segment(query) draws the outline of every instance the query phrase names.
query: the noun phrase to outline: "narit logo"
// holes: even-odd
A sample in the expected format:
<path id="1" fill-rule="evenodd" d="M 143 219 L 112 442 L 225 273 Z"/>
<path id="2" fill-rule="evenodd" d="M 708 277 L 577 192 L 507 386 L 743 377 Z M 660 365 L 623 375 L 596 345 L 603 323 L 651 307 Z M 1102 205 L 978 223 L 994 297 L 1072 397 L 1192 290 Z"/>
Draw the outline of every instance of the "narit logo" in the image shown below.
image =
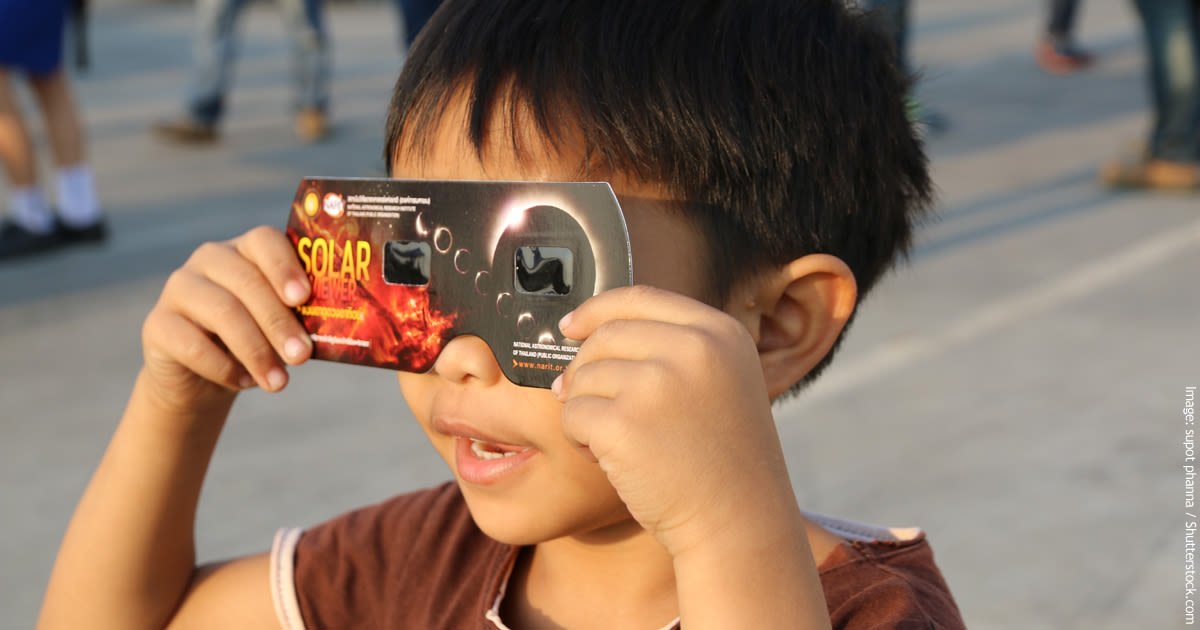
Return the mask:
<path id="1" fill-rule="evenodd" d="M 342 215 L 345 209 L 345 203 L 343 197 L 336 193 L 326 193 L 323 199 L 323 210 L 330 216 L 336 218 Z"/>

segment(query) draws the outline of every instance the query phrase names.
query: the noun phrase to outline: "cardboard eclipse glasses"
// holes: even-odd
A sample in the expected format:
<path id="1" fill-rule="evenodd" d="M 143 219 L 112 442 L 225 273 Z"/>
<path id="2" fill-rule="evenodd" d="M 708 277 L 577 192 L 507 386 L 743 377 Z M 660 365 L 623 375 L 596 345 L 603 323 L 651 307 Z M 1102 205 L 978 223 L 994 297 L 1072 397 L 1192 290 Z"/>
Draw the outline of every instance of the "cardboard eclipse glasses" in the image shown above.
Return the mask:
<path id="1" fill-rule="evenodd" d="M 625 221 L 615 195 L 607 183 L 573 183 L 311 178 L 299 182 L 286 230 L 313 285 L 312 299 L 295 310 L 314 342 L 314 358 L 419 373 L 429 370 L 446 344 L 457 335 L 476 335 L 487 343 L 506 377 L 517 385 L 547 388 L 578 352 L 578 342 L 564 338 L 556 326 L 559 319 L 592 296 L 609 289 L 632 284 L 632 259 Z"/>

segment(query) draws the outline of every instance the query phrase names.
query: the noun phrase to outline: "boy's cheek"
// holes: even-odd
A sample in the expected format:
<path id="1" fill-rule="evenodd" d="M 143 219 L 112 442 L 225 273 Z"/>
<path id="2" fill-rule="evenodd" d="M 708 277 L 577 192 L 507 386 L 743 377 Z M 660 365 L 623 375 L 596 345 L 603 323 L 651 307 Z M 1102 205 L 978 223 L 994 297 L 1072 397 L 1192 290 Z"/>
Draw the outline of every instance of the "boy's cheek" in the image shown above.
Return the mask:
<path id="1" fill-rule="evenodd" d="M 421 382 L 427 375 L 398 372 L 397 376 L 398 384 L 407 407 L 424 430 L 429 434 L 431 421 L 433 389 Z"/>

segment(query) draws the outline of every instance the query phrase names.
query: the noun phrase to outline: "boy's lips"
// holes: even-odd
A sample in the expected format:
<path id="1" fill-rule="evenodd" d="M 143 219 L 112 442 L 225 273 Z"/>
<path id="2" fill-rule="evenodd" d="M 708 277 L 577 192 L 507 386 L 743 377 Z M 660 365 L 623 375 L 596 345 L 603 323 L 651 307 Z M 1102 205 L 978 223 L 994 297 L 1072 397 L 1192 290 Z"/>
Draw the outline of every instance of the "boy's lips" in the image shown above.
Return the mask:
<path id="1" fill-rule="evenodd" d="M 431 426 L 439 433 L 453 438 L 455 443 L 455 457 L 454 466 L 459 478 L 472 484 L 487 485 L 497 482 L 520 468 L 539 452 L 536 448 L 502 441 L 465 424 L 439 417 L 435 417 Z"/>
<path id="2" fill-rule="evenodd" d="M 466 423 L 441 416 L 435 416 L 432 422 L 433 429 L 441 434 L 456 438 L 463 438 L 496 446 L 506 451 L 513 450 L 523 450 L 530 447 L 523 446 L 505 441 L 505 439 L 488 434 Z"/>

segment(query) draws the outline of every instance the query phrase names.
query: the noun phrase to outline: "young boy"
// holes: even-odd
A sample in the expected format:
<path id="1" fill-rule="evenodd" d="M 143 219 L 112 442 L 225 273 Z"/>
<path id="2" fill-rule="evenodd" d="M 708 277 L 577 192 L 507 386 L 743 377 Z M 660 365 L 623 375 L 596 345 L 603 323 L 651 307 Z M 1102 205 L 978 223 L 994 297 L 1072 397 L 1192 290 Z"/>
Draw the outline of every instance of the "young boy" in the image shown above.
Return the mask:
<path id="1" fill-rule="evenodd" d="M 962 620 L 922 534 L 892 532 L 800 512 L 770 412 L 771 402 L 814 376 L 828 360 L 860 298 L 909 245 L 913 222 L 931 201 L 926 160 L 903 111 L 904 81 L 888 61 L 887 43 L 834 0 L 595 0 L 458 0 L 445 3 L 417 41 L 398 81 L 388 122 L 385 155 L 394 178 L 609 181 L 618 195 L 630 230 L 637 286 L 598 294 L 559 322 L 563 335 L 584 341 L 577 357 L 550 390 L 517 387 L 503 376 L 489 347 L 475 336 L 453 338 L 427 374 L 399 373 L 399 386 L 416 419 L 454 472 L 455 482 L 352 512 L 304 532 L 283 530 L 269 553 L 196 567 L 191 527 L 205 470 L 236 392 L 254 386 L 277 392 L 287 384 L 286 366 L 306 362 L 312 345 L 290 308 L 305 302 L 311 286 L 284 235 L 262 227 L 225 243 L 203 245 L 170 279 L 144 327 L 145 362 L 122 421 L 69 526 L 46 595 L 39 628 L 629 628 L 960 628 Z"/>

